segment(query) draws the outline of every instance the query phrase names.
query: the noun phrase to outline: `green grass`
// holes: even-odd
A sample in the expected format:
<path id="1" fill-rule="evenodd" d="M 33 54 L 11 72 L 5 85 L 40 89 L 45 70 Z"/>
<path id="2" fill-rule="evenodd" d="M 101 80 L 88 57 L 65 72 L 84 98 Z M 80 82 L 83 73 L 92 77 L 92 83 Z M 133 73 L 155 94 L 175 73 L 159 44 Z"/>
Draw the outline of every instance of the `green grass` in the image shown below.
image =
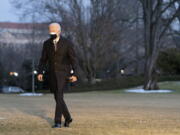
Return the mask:
<path id="1" fill-rule="evenodd" d="M 95 91 L 111 93 L 124 93 L 125 88 L 126 89 L 130 89 L 132 88 L 143 87 L 141 86 L 143 83 L 143 79 L 139 77 L 139 78 L 130 77 L 128 78 L 117 80 L 111 80 L 109 81 L 107 80 L 100 83 L 94 84 L 96 85 L 84 84 L 80 84 L 80 86 L 70 87 L 70 91 L 64 91 L 70 93 L 81 92 L 86 92 Z M 180 81 L 166 81 L 162 80 L 158 82 L 160 89 L 174 90 L 173 94 L 174 93 L 180 93 Z M 49 93 L 49 90 L 36 90 L 36 92 L 45 93 Z"/>
<path id="2" fill-rule="evenodd" d="M 159 84 L 159 87 L 162 89 L 168 89 L 173 90 L 177 93 L 180 93 L 180 81 L 168 81 L 164 82 L 160 82 Z"/>
<path id="3" fill-rule="evenodd" d="M 180 81 L 167 81 L 163 82 L 159 82 L 159 84 L 158 82 L 160 89 L 173 90 L 174 91 L 173 94 L 180 94 Z M 113 90 L 105 91 L 103 92 L 112 93 L 124 93 L 124 90 L 126 89 L 115 89 Z M 141 87 L 143 86 L 136 86 L 138 87 L 134 87 L 134 88 Z"/>
<path id="4" fill-rule="evenodd" d="M 135 87 L 142 85 L 143 85 L 144 81 L 144 76 L 122 76 L 124 77 L 109 79 L 104 79 L 100 82 L 98 82 L 95 84 L 91 84 L 86 82 L 86 83 L 81 82 L 77 83 L 75 87 L 70 87 L 70 90 L 65 92 L 71 93 L 80 92 L 98 91 L 102 91 L 102 92 L 106 91 L 119 90 L 127 89 Z M 158 82 L 162 82 L 163 83 L 159 83 L 161 89 L 173 89 L 178 91 L 180 86 L 179 84 L 175 84 L 180 80 L 180 75 L 176 75 L 171 76 L 163 76 L 159 77 L 159 78 Z M 49 90 L 36 90 L 36 92 L 49 93 Z"/>

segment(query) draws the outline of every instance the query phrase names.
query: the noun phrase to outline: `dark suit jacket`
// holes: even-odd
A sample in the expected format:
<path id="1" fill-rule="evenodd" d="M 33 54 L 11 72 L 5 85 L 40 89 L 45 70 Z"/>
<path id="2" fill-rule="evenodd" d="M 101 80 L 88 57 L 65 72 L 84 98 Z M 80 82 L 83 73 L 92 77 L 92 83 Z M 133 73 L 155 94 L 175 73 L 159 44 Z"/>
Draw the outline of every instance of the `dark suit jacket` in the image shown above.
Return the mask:
<path id="1" fill-rule="evenodd" d="M 41 56 L 38 67 L 38 74 L 42 74 L 46 68 L 49 75 L 53 74 L 55 72 L 63 72 L 68 74 L 66 75 L 74 75 L 78 77 L 77 71 L 78 69 L 78 63 L 77 59 L 76 54 L 73 47 L 73 43 L 70 41 L 61 36 L 59 41 L 57 44 L 57 49 L 55 52 L 53 41 L 49 39 L 44 42 Z M 70 74 L 71 69 L 73 69 L 74 73 L 72 74 Z"/>

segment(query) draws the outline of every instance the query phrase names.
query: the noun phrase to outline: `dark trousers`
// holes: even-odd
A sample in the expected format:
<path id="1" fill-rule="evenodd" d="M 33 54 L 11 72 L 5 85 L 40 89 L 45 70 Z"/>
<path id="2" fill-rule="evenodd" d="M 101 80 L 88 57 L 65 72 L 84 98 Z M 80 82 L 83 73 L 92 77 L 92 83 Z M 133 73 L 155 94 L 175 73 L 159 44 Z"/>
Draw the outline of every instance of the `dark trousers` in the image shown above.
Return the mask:
<path id="1" fill-rule="evenodd" d="M 53 76 L 52 75 L 51 80 L 54 86 L 54 96 L 56 103 L 55 113 L 55 117 L 54 119 L 55 123 L 61 123 L 62 115 L 64 116 L 65 120 L 69 120 L 71 117 L 70 113 L 68 109 L 64 100 L 64 90 L 66 86 L 67 80 L 67 74 L 63 72 L 55 72 Z"/>

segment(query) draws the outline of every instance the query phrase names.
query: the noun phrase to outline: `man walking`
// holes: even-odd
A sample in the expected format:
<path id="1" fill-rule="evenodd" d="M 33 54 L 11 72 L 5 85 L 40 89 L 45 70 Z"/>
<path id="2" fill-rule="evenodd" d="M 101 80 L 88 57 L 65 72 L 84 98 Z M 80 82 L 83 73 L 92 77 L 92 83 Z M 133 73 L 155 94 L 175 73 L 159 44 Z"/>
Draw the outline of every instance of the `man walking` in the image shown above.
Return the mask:
<path id="1" fill-rule="evenodd" d="M 77 60 L 75 52 L 73 46 L 72 42 L 68 40 L 61 36 L 61 26 L 57 23 L 51 23 L 49 26 L 49 32 L 50 38 L 44 42 L 41 56 L 38 67 L 38 79 L 39 81 L 43 81 L 43 72 L 46 66 L 48 67 L 47 70 L 49 83 L 50 87 L 50 91 L 54 94 L 54 97 L 56 102 L 55 115 L 53 128 L 61 128 L 61 120 L 63 114 L 65 121 L 64 126 L 69 128 L 69 124 L 72 122 L 72 118 L 64 100 L 63 92 L 66 87 L 65 87 L 68 82 L 73 82 L 77 81 Z"/>

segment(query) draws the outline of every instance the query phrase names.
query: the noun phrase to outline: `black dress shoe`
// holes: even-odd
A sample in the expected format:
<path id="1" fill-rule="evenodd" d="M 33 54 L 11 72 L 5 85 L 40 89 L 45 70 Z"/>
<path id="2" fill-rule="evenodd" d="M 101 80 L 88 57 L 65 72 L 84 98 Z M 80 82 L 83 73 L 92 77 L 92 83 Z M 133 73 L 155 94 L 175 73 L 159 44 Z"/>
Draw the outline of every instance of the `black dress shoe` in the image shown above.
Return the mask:
<path id="1" fill-rule="evenodd" d="M 68 120 L 65 120 L 64 127 L 69 127 L 69 124 L 74 120 L 72 118 Z"/>
<path id="2" fill-rule="evenodd" d="M 56 123 L 51 127 L 54 128 L 61 128 L 61 124 L 60 123 Z"/>

